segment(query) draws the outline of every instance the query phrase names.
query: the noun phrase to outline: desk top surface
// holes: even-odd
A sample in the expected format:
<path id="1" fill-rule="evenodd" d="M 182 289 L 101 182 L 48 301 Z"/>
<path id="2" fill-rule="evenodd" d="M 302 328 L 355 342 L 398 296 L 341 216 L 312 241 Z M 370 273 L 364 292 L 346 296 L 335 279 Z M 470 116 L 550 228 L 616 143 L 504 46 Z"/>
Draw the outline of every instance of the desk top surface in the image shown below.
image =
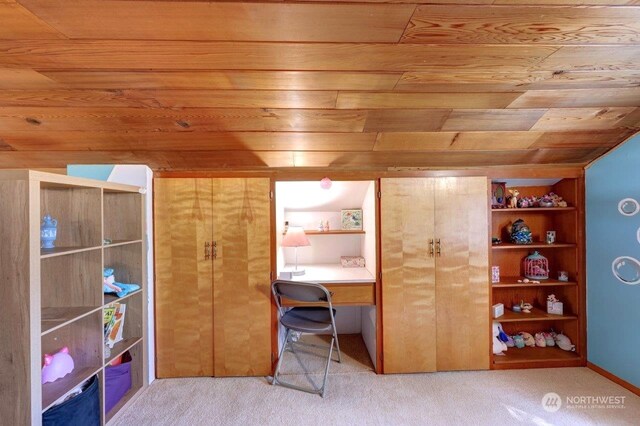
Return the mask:
<path id="1" fill-rule="evenodd" d="M 299 264 L 298 267 L 300 269 L 304 268 L 306 272 L 304 275 L 291 277 L 293 281 L 314 282 L 322 284 L 339 283 L 375 283 L 375 278 L 365 267 L 349 268 L 342 267 L 341 264 Z M 294 265 L 286 264 L 283 271 L 293 271 Z"/>

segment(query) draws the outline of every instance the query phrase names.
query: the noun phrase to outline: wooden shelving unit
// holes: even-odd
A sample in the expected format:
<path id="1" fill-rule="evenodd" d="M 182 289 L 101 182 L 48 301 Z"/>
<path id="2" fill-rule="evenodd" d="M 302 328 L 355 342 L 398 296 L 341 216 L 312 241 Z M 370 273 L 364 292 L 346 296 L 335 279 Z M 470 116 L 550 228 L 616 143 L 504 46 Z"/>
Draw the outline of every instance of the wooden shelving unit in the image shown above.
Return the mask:
<path id="1" fill-rule="evenodd" d="M 524 208 L 516 209 L 502 208 L 504 209 L 496 208 L 491 209 L 492 214 L 501 213 L 510 213 L 516 212 L 519 214 L 526 214 L 531 213 L 536 214 L 540 212 L 559 212 L 572 211 L 577 208 L 573 206 L 568 206 L 566 207 L 540 207 Z"/>
<path id="2" fill-rule="evenodd" d="M 0 196 L 13 202 L 0 204 L 0 221 L 4 244 L 0 246 L 0 268 L 8 277 L 8 286 L 2 290 L 3 308 L 0 312 L 0 320 L 9 331 L 11 344 L 0 346 L 0 369 L 14 371 L 10 378 L 2 378 L 1 386 L 11 389 L 10 400 L 5 400 L 0 415 L 7 424 L 42 424 L 42 414 L 75 387 L 97 374 L 100 383 L 101 401 L 105 399 L 104 376 L 109 361 L 128 350 L 132 356 L 132 370 L 133 388 L 113 410 L 101 414 L 103 424 L 113 419 L 126 404 L 135 398 L 148 382 L 146 371 L 146 302 L 143 196 L 136 187 L 26 170 L 0 171 Z M 115 345 L 109 357 L 105 357 L 103 327 L 103 309 L 114 301 L 127 304 L 123 341 Z M 56 353 L 66 345 L 76 365 L 71 373 L 51 383 L 40 384 L 43 355 Z M 141 284 L 141 289 L 121 299 L 114 295 L 103 295 L 102 286 L 104 267 L 115 268 L 116 282 Z M 40 249 L 40 220 L 46 213 L 58 220 L 58 234 L 55 249 Z M 103 245 L 103 238 L 111 239 L 113 244 Z"/>
<path id="3" fill-rule="evenodd" d="M 501 323 L 514 322 L 541 321 L 573 320 L 577 319 L 577 315 L 567 314 L 560 315 L 552 314 L 548 314 L 545 310 L 534 307 L 530 313 L 514 312 L 506 308 L 505 310 L 505 314 L 498 319 Z"/>
<path id="4" fill-rule="evenodd" d="M 556 347 L 542 348 L 509 348 L 504 356 L 492 355 L 492 369 L 574 366 L 586 365 L 585 318 L 585 295 L 583 266 L 584 248 L 583 178 L 565 178 L 550 186 L 518 186 L 521 196 L 539 196 L 552 191 L 562 196 L 568 203 L 569 207 L 509 209 L 491 209 L 492 237 L 501 238 L 504 243 L 491 246 L 491 264 L 500 267 L 501 278 L 499 283 L 493 283 L 491 287 L 492 304 L 504 303 L 505 314 L 494 320 L 501 323 L 504 331 L 511 335 L 521 332 L 532 333 L 554 330 L 568 336 L 576 346 L 576 352 L 566 352 Z M 536 283 L 517 282 L 524 279 L 522 267 L 523 259 L 535 250 L 549 260 L 550 278 Z M 523 219 L 532 231 L 534 244 L 522 245 L 510 243 L 506 227 L 518 219 Z M 555 294 L 564 304 L 563 316 L 546 313 L 546 299 L 549 294 Z M 531 313 L 516 313 L 510 308 L 523 300 L 534 305 Z M 548 230 L 556 230 L 557 243 L 547 245 L 544 241 Z M 561 269 L 569 273 L 569 281 L 557 281 L 557 274 Z M 498 182 L 509 179 L 494 179 Z"/>
<path id="5" fill-rule="evenodd" d="M 570 248 L 575 248 L 577 244 L 571 243 L 557 242 L 553 244 L 547 244 L 543 242 L 535 242 L 531 244 L 526 244 L 503 243 L 496 245 L 492 245 L 492 250 L 521 250 L 542 249 L 546 249 L 553 250 L 551 249 Z"/>
<path id="6" fill-rule="evenodd" d="M 494 364 L 501 365 L 523 364 L 528 365 L 540 363 L 545 364 L 558 362 L 579 362 L 581 357 L 575 352 L 565 351 L 556 346 L 552 347 L 546 347 L 542 348 L 538 347 L 533 348 L 529 347 L 518 349 L 509 350 L 504 356 L 494 356 Z"/>

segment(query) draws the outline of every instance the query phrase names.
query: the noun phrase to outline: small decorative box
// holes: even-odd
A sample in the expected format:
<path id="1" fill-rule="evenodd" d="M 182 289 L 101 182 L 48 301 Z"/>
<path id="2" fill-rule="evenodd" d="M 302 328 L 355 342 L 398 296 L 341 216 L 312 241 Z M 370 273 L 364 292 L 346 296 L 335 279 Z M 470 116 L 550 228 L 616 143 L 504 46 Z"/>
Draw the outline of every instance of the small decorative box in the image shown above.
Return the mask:
<path id="1" fill-rule="evenodd" d="M 501 303 L 499 303 L 492 306 L 493 319 L 494 318 L 498 318 L 504 315 L 504 305 Z"/>
<path id="2" fill-rule="evenodd" d="M 365 261 L 364 257 L 358 256 L 342 256 L 341 259 L 341 263 L 342 267 L 349 268 L 361 267 L 365 267 Z"/>
<path id="3" fill-rule="evenodd" d="M 550 314 L 563 315 L 563 303 L 561 302 L 555 302 L 547 301 L 547 312 Z"/>
<path id="4" fill-rule="evenodd" d="M 492 266 L 492 270 L 491 268 L 492 274 L 492 283 L 499 283 L 500 281 L 500 267 L 498 266 Z"/>

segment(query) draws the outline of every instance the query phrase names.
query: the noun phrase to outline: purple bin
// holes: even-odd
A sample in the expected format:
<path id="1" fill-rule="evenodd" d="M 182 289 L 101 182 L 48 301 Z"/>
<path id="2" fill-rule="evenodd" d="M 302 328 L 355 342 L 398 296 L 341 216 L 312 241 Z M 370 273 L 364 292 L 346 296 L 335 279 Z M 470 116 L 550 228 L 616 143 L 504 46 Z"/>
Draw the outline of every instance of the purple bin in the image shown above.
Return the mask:
<path id="1" fill-rule="evenodd" d="M 116 366 L 109 366 L 105 368 L 105 412 L 109 413 L 112 408 L 117 404 L 132 387 L 131 372 L 131 357 L 127 351 L 122 358 L 122 363 Z"/>

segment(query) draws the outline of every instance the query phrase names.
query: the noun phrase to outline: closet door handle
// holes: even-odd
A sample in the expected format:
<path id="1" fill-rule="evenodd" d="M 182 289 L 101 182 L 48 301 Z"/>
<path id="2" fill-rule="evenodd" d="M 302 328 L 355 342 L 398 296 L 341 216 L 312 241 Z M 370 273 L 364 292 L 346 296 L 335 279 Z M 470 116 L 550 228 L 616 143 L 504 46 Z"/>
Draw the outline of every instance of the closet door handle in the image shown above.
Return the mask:
<path id="1" fill-rule="evenodd" d="M 212 241 L 213 253 L 213 259 L 217 259 L 217 243 L 216 241 Z"/>
<path id="2" fill-rule="evenodd" d="M 431 239 L 429 241 L 430 250 L 429 251 L 429 255 L 430 257 L 434 257 L 434 251 L 435 253 L 434 245 L 434 241 L 435 240 Z"/>
<path id="3" fill-rule="evenodd" d="M 437 239 L 436 242 L 436 252 L 438 257 L 442 256 L 441 255 L 441 243 L 440 239 Z"/>
<path id="4" fill-rule="evenodd" d="M 211 258 L 210 243 L 211 242 L 206 241 L 204 244 L 204 256 L 205 260 L 209 260 Z"/>

